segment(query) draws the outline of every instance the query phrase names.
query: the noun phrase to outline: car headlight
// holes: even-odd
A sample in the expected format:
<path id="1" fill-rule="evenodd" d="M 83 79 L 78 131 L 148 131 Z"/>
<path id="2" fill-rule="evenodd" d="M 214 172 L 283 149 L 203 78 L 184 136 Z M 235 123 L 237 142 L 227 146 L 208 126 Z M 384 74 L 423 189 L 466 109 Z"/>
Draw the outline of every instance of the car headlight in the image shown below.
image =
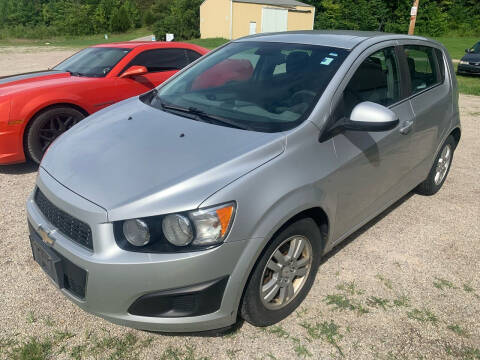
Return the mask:
<path id="1" fill-rule="evenodd" d="M 165 236 L 168 241 L 172 244 L 176 246 L 187 246 L 192 242 L 193 238 L 193 227 L 190 221 L 186 216 L 178 214 L 172 214 L 174 215 L 169 215 L 164 218 L 162 224 L 162 229 Z"/>
<path id="2" fill-rule="evenodd" d="M 468 62 L 463 60 L 460 60 L 459 64 L 464 65 L 468 65 Z"/>
<path id="3" fill-rule="evenodd" d="M 235 208 L 234 203 L 229 203 L 220 206 L 192 211 L 185 216 L 180 214 L 174 214 L 166 216 L 163 220 L 162 227 L 166 239 L 172 244 L 178 246 L 185 246 L 191 244 L 194 246 L 207 246 L 216 244 L 222 242 L 226 236 L 232 222 Z M 195 237 L 193 234 L 193 227 L 195 230 Z"/>
<path id="4" fill-rule="evenodd" d="M 233 222 L 236 209 L 235 201 L 217 206 L 199 209 L 192 211 L 138 219 L 131 219 L 114 223 L 115 240 L 122 249 L 131 251 L 160 253 L 165 252 L 187 251 L 214 246 L 223 242 L 227 236 Z"/>
<path id="5" fill-rule="evenodd" d="M 123 223 L 123 232 L 125 237 L 128 242 L 134 246 L 143 246 L 147 245 L 150 241 L 150 234 L 148 226 L 145 222 L 139 219 L 131 219 L 133 220 L 128 220 Z"/>

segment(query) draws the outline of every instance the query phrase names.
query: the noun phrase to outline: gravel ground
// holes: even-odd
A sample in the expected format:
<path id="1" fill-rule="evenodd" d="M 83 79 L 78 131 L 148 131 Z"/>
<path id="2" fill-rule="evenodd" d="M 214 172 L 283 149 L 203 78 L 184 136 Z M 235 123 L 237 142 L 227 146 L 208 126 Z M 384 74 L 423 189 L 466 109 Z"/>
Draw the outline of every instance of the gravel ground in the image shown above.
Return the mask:
<path id="1" fill-rule="evenodd" d="M 43 48 L 33 47 L 0 47 L 0 76 L 4 76 L 16 73 L 22 73 L 43 70 L 53 67 L 66 58 L 74 54 L 79 50 L 72 49 L 48 47 Z"/>
<path id="2" fill-rule="evenodd" d="M 0 285 L 0 358 L 29 359 L 92 359 L 291 359 L 300 358 L 323 359 L 480 359 L 480 206 L 479 164 L 480 156 L 480 97 L 461 96 L 463 134 L 448 179 L 440 192 L 432 198 L 409 194 L 390 209 L 358 232 L 327 258 L 320 268 L 315 284 L 300 309 L 276 326 L 260 329 L 240 322 L 235 330 L 225 334 L 179 336 L 171 334 L 154 334 L 120 327 L 83 312 L 59 293 L 32 259 L 28 236 L 24 203 L 35 182 L 35 169 L 32 165 L 0 166 L 0 267 L 2 274 Z M 63 50 L 49 54 L 26 52 L 36 62 L 29 70 L 44 68 L 66 56 L 68 51 Z M 20 62 L 27 66 L 27 56 L 21 59 L 0 49 L 0 73 L 13 64 L 8 58 L 15 59 L 15 69 Z"/>

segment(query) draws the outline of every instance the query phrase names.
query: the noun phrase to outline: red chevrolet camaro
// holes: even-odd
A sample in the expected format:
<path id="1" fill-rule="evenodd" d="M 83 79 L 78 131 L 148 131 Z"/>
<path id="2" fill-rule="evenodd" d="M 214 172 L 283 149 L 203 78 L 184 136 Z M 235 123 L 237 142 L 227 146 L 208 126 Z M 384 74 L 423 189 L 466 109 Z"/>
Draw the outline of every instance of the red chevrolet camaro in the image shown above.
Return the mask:
<path id="1" fill-rule="evenodd" d="M 90 114 L 117 102 L 148 91 L 160 84 L 184 67 L 209 51 L 193 44 L 170 42 L 126 42 L 112 44 L 98 45 L 82 50 L 50 70 L 0 78 L 0 164 L 18 163 L 30 159 L 38 163 L 49 145 L 61 134 Z"/>

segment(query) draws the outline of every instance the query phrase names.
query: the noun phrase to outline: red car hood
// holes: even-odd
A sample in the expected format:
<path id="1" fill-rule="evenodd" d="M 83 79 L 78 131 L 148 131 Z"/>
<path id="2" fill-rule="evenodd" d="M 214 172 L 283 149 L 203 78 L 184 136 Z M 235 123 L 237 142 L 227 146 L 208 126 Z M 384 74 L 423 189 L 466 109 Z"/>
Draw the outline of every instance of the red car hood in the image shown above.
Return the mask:
<path id="1" fill-rule="evenodd" d="M 41 71 L 21 74 L 3 77 L 0 77 L 0 95 L 4 95 L 19 89 L 20 88 L 27 88 L 35 84 L 45 83 L 44 85 L 52 85 L 53 82 L 59 82 L 59 80 L 71 77 L 70 73 L 61 71 L 51 70 Z"/>

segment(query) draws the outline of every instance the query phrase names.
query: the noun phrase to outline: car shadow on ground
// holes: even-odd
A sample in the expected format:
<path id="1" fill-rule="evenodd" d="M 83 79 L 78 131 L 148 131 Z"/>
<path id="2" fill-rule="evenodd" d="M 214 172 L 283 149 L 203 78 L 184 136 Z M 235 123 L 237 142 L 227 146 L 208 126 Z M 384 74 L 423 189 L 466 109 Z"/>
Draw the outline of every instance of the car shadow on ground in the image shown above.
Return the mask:
<path id="1" fill-rule="evenodd" d="M 38 171 L 38 165 L 33 163 L 34 162 L 25 162 L 27 163 L 8 165 L 0 165 L 0 174 L 6 174 L 19 175 L 31 173 Z"/>
<path id="2" fill-rule="evenodd" d="M 324 256 L 320 264 L 320 266 L 326 262 L 351 243 L 364 233 L 383 219 L 393 211 L 416 194 L 412 191 L 411 191 L 391 205 L 381 213 L 360 228 L 350 235 L 344 240 L 339 244 L 334 247 L 329 253 Z"/>
<path id="3" fill-rule="evenodd" d="M 372 227 L 413 196 L 414 192 L 412 191 L 405 195 L 373 219 L 349 236 L 343 241 L 332 249 L 322 260 L 320 266 L 326 262 Z M 236 323 L 229 327 L 220 329 L 198 332 L 181 333 L 161 332 L 148 332 L 153 334 L 167 336 L 175 336 L 206 337 L 228 337 L 233 335 L 242 328 L 245 320 L 239 319 Z"/>
<path id="4" fill-rule="evenodd" d="M 233 335 L 240 330 L 244 323 L 244 319 L 238 319 L 236 323 L 228 327 L 217 329 L 204 331 L 194 332 L 172 332 L 150 331 L 145 331 L 154 335 L 167 336 L 175 337 L 176 336 L 183 337 L 187 336 L 188 337 L 228 337 Z"/>

